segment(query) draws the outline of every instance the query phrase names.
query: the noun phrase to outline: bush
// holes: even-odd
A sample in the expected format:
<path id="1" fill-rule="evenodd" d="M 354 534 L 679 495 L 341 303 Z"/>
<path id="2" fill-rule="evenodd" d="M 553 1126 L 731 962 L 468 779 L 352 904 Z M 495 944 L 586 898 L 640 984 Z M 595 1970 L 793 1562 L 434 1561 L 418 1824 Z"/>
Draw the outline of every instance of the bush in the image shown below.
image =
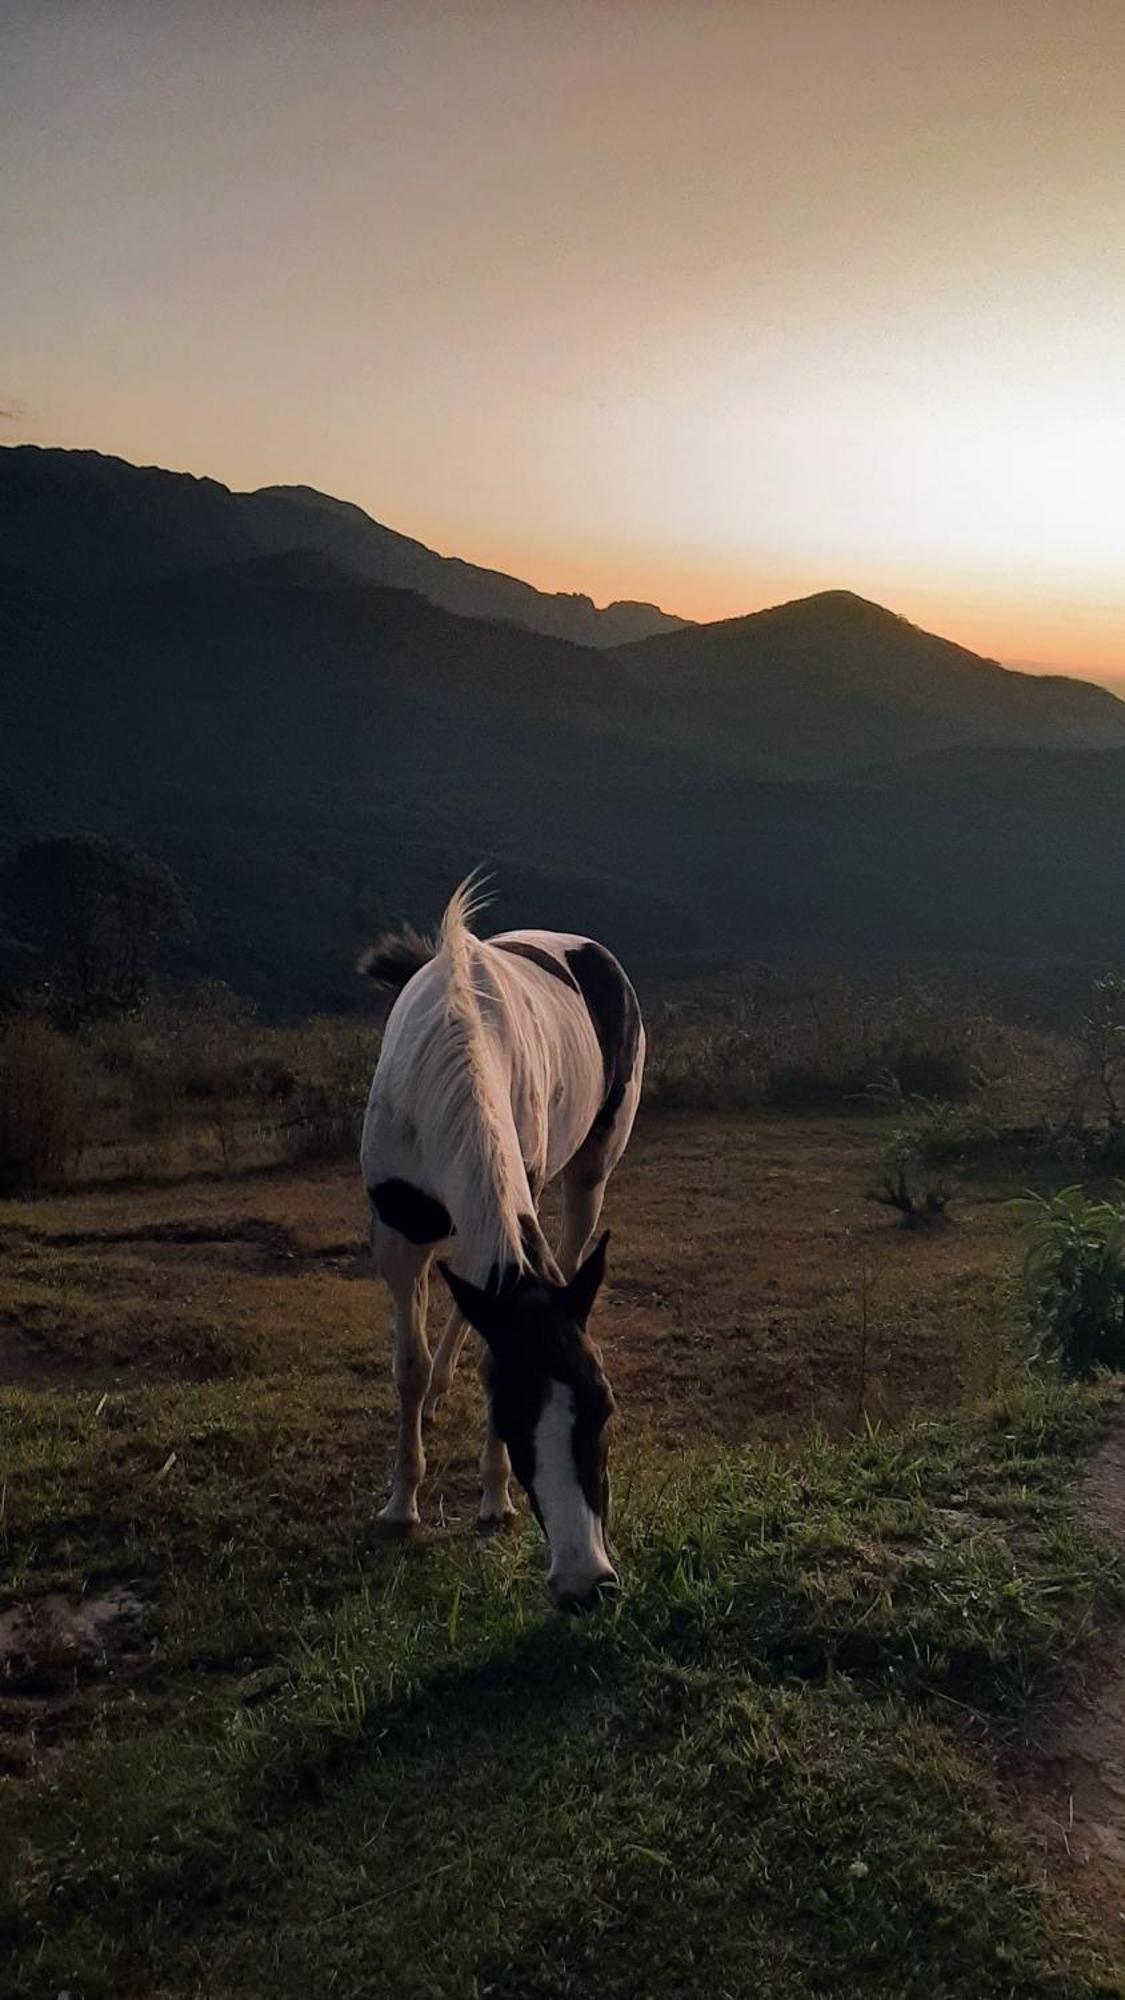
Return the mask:
<path id="1" fill-rule="evenodd" d="M 655 1010 L 651 1015 L 645 1101 L 668 1108 L 741 1109 L 763 1104 L 797 1111 L 863 1101 L 874 1085 L 890 1077 L 897 1097 L 960 1101 L 1011 1070 L 1024 1048 L 1018 1031 L 950 998 L 913 987 L 898 992 L 874 991 L 838 982 L 805 990 L 775 979 Z"/>
<path id="2" fill-rule="evenodd" d="M 0 1034 L 0 1193 L 30 1192 L 60 1183 L 81 1154 L 83 1140 L 82 1107 L 76 1080 L 73 1048 L 64 1036 L 37 1018 L 15 1018 Z"/>
<path id="3" fill-rule="evenodd" d="M 79 1043 L 91 1096 L 101 1110 L 116 1117 L 116 1130 L 143 1135 L 150 1143 L 148 1162 L 151 1166 L 165 1139 L 175 1144 L 177 1161 L 185 1140 L 197 1158 L 201 1137 L 225 1168 L 252 1157 L 276 1159 L 279 1149 L 296 1160 L 327 1160 L 353 1154 L 380 1038 L 368 1016 L 317 1017 L 296 1028 L 261 1021 L 252 1002 L 216 982 L 201 982 L 186 989 L 155 994 L 129 1020 L 101 1021 L 83 1030 Z"/>
<path id="4" fill-rule="evenodd" d="M 294 1081 L 284 1121 L 287 1150 L 291 1158 L 312 1161 L 348 1157 L 358 1151 L 363 1114 L 379 1040 L 369 1021 L 316 1017 L 295 1037 L 289 1061 Z"/>
<path id="5" fill-rule="evenodd" d="M 1089 1200 L 1080 1186 L 1071 1186 L 1048 1198 L 1030 1196 L 1017 1204 L 1025 1230 L 1024 1284 L 1026 1289 L 1029 1327 L 1037 1343 L 1037 1354 L 1054 1359 L 1066 1378 L 1087 1380 L 1101 1367 L 1125 1370 L 1125 1212 L 1110 1202 Z"/>
<path id="6" fill-rule="evenodd" d="M 928 1147 L 926 1129 L 902 1128 L 895 1132 L 882 1155 L 879 1178 L 870 1192 L 870 1199 L 897 1210 L 908 1225 L 931 1224 L 947 1219 L 947 1207 L 953 1191 L 949 1174 Z"/>
<path id="7" fill-rule="evenodd" d="M 1125 978 L 1108 975 L 1093 982 L 1077 1036 L 1076 1059 L 1071 1082 L 1073 1111 L 1078 1124 L 1084 1121 L 1090 1103 L 1098 1108 L 1110 1133 L 1119 1133 L 1125 1120 Z"/>
<path id="8" fill-rule="evenodd" d="M 155 1136 L 170 1128 L 189 1108 L 196 1109 L 214 1137 L 223 1164 L 233 1157 L 239 1123 L 246 1108 L 284 1094 L 286 1080 L 278 1077 L 279 1064 L 269 1045 L 269 1032 L 259 1027 L 253 1005 L 218 982 L 208 980 L 174 997 L 161 995 L 149 1001 L 132 1022 L 99 1027 L 91 1034 L 91 1044 L 105 1069 L 127 1080 L 133 1129 Z"/>

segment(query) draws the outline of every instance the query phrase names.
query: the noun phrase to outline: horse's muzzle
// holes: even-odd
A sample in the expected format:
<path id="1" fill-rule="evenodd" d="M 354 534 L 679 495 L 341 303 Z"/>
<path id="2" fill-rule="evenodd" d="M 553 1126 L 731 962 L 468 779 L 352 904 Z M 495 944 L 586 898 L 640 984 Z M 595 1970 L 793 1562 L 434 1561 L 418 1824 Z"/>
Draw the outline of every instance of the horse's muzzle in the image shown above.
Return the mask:
<path id="1" fill-rule="evenodd" d="M 591 1609 L 608 1594 L 618 1587 L 619 1579 L 615 1571 L 611 1568 L 589 1581 L 578 1585 L 563 1585 L 549 1580 L 548 1586 L 552 1600 L 556 1608 L 569 1612 L 581 1612 Z"/>

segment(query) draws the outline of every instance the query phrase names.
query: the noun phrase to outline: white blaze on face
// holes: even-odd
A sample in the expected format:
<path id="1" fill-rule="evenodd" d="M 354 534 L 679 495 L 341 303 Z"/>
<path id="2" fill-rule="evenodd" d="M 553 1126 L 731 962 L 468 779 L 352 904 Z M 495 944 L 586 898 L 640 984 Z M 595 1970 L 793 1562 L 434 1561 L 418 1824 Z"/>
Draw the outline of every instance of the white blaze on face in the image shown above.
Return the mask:
<path id="1" fill-rule="evenodd" d="M 584 1598 L 599 1582 L 615 1580 L 615 1572 L 606 1552 L 601 1519 L 590 1506 L 580 1484 L 573 1456 L 574 1397 L 570 1387 L 553 1381 L 535 1430 L 534 1493 L 543 1519 L 550 1550 L 549 1583 L 559 1597 Z"/>

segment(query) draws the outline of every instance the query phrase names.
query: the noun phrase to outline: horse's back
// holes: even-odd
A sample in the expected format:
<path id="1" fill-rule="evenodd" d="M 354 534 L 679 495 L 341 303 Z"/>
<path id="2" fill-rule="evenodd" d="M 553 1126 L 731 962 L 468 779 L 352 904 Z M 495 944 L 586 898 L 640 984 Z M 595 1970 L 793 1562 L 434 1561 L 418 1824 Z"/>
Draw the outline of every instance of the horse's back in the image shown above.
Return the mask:
<path id="1" fill-rule="evenodd" d="M 551 1178 L 588 1139 L 598 1151 L 620 1157 L 628 1138 L 639 1098 L 645 1047 L 639 1004 L 631 982 L 615 956 L 596 940 L 579 934 L 524 929 L 473 942 L 474 989 L 482 1021 L 510 1081 L 511 1107 L 525 1159 L 535 1164 L 538 1179 Z M 363 1143 L 365 1167 L 385 1171 L 389 1157 L 403 1173 L 412 1159 L 418 1171 L 429 1148 L 431 1119 L 417 1100 L 420 1071 L 428 1070 L 449 1028 L 445 971 L 439 954 L 408 979 L 390 1012 L 368 1106 Z"/>
<path id="2" fill-rule="evenodd" d="M 582 1135 L 581 1154 L 598 1172 L 610 1170 L 628 1143 L 639 1102 L 646 1048 L 640 1005 L 631 981 L 616 957 L 595 939 L 575 934 L 525 930 L 505 934 L 488 941 L 498 949 L 529 961 L 555 981 L 565 982 L 582 1005 L 601 1059 L 601 1090 L 594 1114 Z"/>

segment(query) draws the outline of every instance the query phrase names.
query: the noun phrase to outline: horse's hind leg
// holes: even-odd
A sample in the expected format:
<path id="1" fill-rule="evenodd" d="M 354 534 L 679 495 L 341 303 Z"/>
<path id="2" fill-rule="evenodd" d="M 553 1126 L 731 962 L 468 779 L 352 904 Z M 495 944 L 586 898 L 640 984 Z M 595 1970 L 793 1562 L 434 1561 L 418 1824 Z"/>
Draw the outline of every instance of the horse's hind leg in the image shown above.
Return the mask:
<path id="1" fill-rule="evenodd" d="M 606 1163 L 606 1148 L 601 1134 L 589 1138 L 563 1172 L 563 1229 L 557 1262 L 564 1278 L 569 1281 L 577 1271 L 600 1217 L 609 1169 Z"/>
<path id="2" fill-rule="evenodd" d="M 434 1416 L 442 1398 L 451 1387 L 463 1346 L 470 1329 L 467 1321 L 455 1306 L 449 1315 L 434 1357 L 429 1387 L 425 1400 L 423 1414 L 426 1419 Z"/>
<path id="3" fill-rule="evenodd" d="M 408 1527 L 419 1521 L 417 1494 L 427 1466 L 422 1441 L 422 1408 L 430 1380 L 431 1360 L 426 1334 L 426 1317 L 432 1249 L 428 1246 L 414 1246 L 402 1239 L 385 1249 L 380 1259 L 381 1272 L 391 1292 L 394 1308 L 394 1372 L 399 1401 L 399 1427 L 391 1491 L 379 1518 L 389 1526 Z"/>
<path id="4" fill-rule="evenodd" d="M 639 1105 L 645 1049 L 644 1035 L 641 1030 L 632 1070 L 616 1109 L 605 1126 L 599 1120 L 562 1173 L 564 1221 L 558 1261 L 564 1277 L 568 1280 L 577 1272 L 600 1218 L 607 1181 L 626 1149 Z"/>

